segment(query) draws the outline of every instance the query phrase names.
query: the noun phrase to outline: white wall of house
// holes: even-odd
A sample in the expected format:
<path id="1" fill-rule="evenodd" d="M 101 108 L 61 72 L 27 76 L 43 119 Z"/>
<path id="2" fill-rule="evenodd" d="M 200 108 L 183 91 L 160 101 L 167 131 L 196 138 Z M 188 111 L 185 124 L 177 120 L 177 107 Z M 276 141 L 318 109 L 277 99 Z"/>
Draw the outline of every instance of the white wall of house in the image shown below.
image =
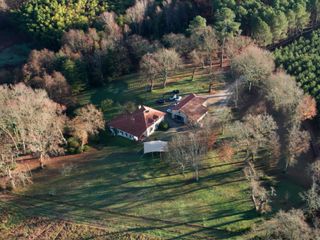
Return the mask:
<path id="1" fill-rule="evenodd" d="M 135 136 L 123 131 L 119 129 L 117 129 L 110 127 L 110 130 L 114 136 L 115 135 L 119 136 L 132 140 L 137 141 L 139 140 L 138 136 Z M 158 128 L 160 124 L 164 119 L 164 116 L 160 118 L 146 130 L 143 134 L 146 137 L 148 137 L 154 133 Z"/>
<path id="2" fill-rule="evenodd" d="M 114 136 L 120 136 L 131 140 L 138 141 L 138 137 L 125 132 L 119 129 L 115 129 L 111 127 L 110 126 L 110 130 Z"/>
<path id="3" fill-rule="evenodd" d="M 164 115 L 163 117 L 159 118 L 155 123 L 148 128 L 144 134 L 147 138 L 148 137 L 154 133 L 158 128 L 160 124 L 164 119 Z"/>

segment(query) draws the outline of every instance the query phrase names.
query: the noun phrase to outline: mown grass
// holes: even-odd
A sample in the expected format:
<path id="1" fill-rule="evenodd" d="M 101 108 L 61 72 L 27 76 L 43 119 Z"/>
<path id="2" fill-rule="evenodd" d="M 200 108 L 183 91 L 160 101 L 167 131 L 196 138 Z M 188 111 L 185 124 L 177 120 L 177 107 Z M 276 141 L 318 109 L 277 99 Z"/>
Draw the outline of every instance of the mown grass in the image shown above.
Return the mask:
<path id="1" fill-rule="evenodd" d="M 142 157 L 140 151 L 141 145 L 127 147 L 112 146 L 103 150 L 103 156 L 79 162 L 73 172 L 67 176 L 62 175 L 60 166 L 53 167 L 34 175 L 35 183 L 24 194 L 31 195 L 38 199 L 42 198 L 61 201 L 72 205 L 63 205 L 53 202 L 31 201 L 36 205 L 27 209 L 40 213 L 44 211 L 60 212 L 77 220 L 88 218 L 100 220 L 105 222 L 113 219 L 117 226 L 121 229 L 131 228 L 143 225 L 143 229 L 137 230 L 165 237 L 185 235 L 185 240 L 195 230 L 193 227 L 168 225 L 164 230 L 160 228 L 161 220 L 167 220 L 179 223 L 199 225 L 201 230 L 205 231 L 202 236 L 207 237 L 229 238 L 241 233 L 249 228 L 259 217 L 255 211 L 249 196 L 248 182 L 243 177 L 241 163 L 224 163 L 219 161 L 213 151 L 206 161 L 206 169 L 201 171 L 201 177 L 199 182 L 194 181 L 192 172 L 187 173 L 185 177 L 168 166 L 166 162 L 156 157 Z M 111 217 L 107 210 L 111 210 L 118 212 L 141 217 L 149 217 L 160 221 L 146 220 L 136 221 L 129 217 Z M 212 232 L 207 229 L 202 229 L 201 227 L 212 228 Z"/>
<path id="2" fill-rule="evenodd" d="M 155 89 L 151 92 L 147 91 L 148 84 L 145 78 L 139 74 L 135 74 L 127 75 L 118 79 L 114 80 L 104 87 L 89 90 L 77 96 L 80 104 L 92 103 L 100 107 L 101 102 L 106 99 L 112 99 L 114 103 L 105 113 L 107 120 L 109 120 L 121 112 L 125 103 L 129 101 L 133 102 L 138 105 L 146 105 L 152 107 L 160 108 L 163 107 L 156 104 L 156 100 L 163 97 L 165 95 L 166 98 L 172 95 L 168 94 L 174 90 L 179 89 L 182 96 L 192 93 L 208 93 L 209 84 L 211 80 L 210 74 L 208 74 L 208 69 L 199 69 L 194 80 L 191 79 L 192 73 L 192 68 L 188 67 L 180 70 L 170 77 L 166 88 L 161 88 L 161 79 L 157 79 L 157 83 Z M 220 88 L 224 84 L 221 82 L 217 82 L 215 86 L 216 89 Z"/>

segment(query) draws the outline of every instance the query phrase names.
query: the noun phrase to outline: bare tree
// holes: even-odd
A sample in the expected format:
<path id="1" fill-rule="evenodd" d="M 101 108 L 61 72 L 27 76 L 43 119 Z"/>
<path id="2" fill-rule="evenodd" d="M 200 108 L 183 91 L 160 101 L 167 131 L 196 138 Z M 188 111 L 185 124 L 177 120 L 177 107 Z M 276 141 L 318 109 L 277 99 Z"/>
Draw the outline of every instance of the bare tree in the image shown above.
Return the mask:
<path id="1" fill-rule="evenodd" d="M 154 84 L 156 76 L 158 75 L 160 70 L 159 67 L 158 62 L 155 60 L 153 55 L 149 53 L 142 57 L 140 64 L 140 69 L 142 74 L 144 74 L 149 84 L 149 90 L 152 91 L 154 87 Z"/>
<path id="2" fill-rule="evenodd" d="M 176 164 L 181 170 L 184 175 L 186 169 L 191 168 L 194 173 L 194 177 L 198 182 L 199 178 L 199 169 L 204 158 L 208 151 L 208 147 L 206 141 L 202 138 L 200 134 L 195 132 L 191 132 L 186 135 L 178 134 L 173 137 L 169 144 L 168 158 L 170 162 Z"/>
<path id="3" fill-rule="evenodd" d="M 266 98 L 271 102 L 274 109 L 283 113 L 290 119 L 291 119 L 295 116 L 297 108 L 303 97 L 303 90 L 298 87 L 296 82 L 293 77 L 289 75 L 284 72 L 280 71 L 270 76 L 268 80 L 265 83 Z"/>
<path id="4" fill-rule="evenodd" d="M 154 2 L 154 0 L 136 0 L 135 4 L 131 7 L 126 10 L 125 18 L 127 20 L 131 27 L 133 27 L 134 32 L 141 34 L 142 29 L 142 25 L 144 20 L 147 14 L 148 10 L 148 9 Z"/>
<path id="5" fill-rule="evenodd" d="M 99 16 L 97 21 L 103 28 L 103 33 L 105 36 L 105 38 L 107 38 L 111 40 L 112 41 L 116 41 L 120 40 L 123 36 L 122 30 L 121 28 L 116 21 L 116 14 L 113 12 L 104 12 Z"/>
<path id="6" fill-rule="evenodd" d="M 249 46 L 241 52 L 241 54 L 233 58 L 231 62 L 231 68 L 233 72 L 237 78 L 242 77 L 248 85 L 249 91 L 251 91 L 252 87 L 261 87 L 273 72 L 275 68 L 275 66 L 272 54 L 269 52 L 261 49 L 255 46 Z"/>
<path id="7" fill-rule="evenodd" d="M 153 56 L 158 65 L 159 74 L 163 77 L 163 86 L 165 89 L 168 80 L 169 72 L 172 71 L 176 70 L 182 63 L 182 61 L 179 55 L 175 50 L 162 48 L 153 54 Z"/>
<path id="8" fill-rule="evenodd" d="M 212 72 L 213 64 L 213 60 L 217 55 L 217 51 L 219 47 L 219 46 L 216 34 L 214 29 L 210 26 L 207 26 L 203 27 L 198 27 L 192 30 L 191 37 L 191 41 L 196 50 L 200 53 L 202 53 L 206 60 L 209 62 L 210 66 L 210 72 Z"/>
<path id="9" fill-rule="evenodd" d="M 195 50 L 193 50 L 193 51 L 189 53 L 189 57 L 192 62 L 194 66 L 191 79 L 193 81 L 195 79 L 195 75 L 196 73 L 197 67 L 202 66 L 204 69 L 205 61 L 205 60 L 202 54 L 199 52 Z"/>
<path id="10" fill-rule="evenodd" d="M 288 213 L 281 210 L 277 213 L 275 217 L 265 222 L 255 230 L 261 238 L 267 240 L 271 239 L 286 240 L 310 240 L 315 239 L 314 233 L 307 223 L 304 215 L 301 210 L 292 209 Z"/>
<path id="11" fill-rule="evenodd" d="M 289 166 L 293 166 L 297 163 L 297 159 L 302 153 L 306 153 L 309 149 L 310 147 L 310 143 L 311 139 L 310 134 L 306 131 L 301 131 L 298 126 L 293 126 L 290 131 L 287 137 L 288 145 L 287 151 L 286 164 L 285 169 L 287 170 Z"/>
<path id="12" fill-rule="evenodd" d="M 251 160 L 253 161 L 257 153 L 261 150 L 266 149 L 272 157 L 277 157 L 279 154 L 279 138 L 277 132 L 278 127 L 276 123 L 270 115 L 259 115 L 255 116 L 250 114 L 245 118 L 243 122 L 237 121 L 230 126 L 229 127 L 230 134 L 233 140 L 234 144 L 239 150 L 243 150 L 247 152 L 247 157 L 251 156 Z"/>
<path id="13" fill-rule="evenodd" d="M 72 132 L 73 135 L 78 138 L 81 142 L 81 148 L 82 150 L 84 146 L 88 141 L 88 136 L 96 134 L 100 131 L 98 130 L 103 130 L 105 127 L 105 123 L 104 119 L 103 114 L 100 110 L 98 110 L 94 105 L 90 104 L 76 110 L 76 116 L 75 118 L 71 120 L 70 125 Z"/>
<path id="14" fill-rule="evenodd" d="M 313 119 L 317 114 L 317 105 L 315 99 L 309 95 L 305 94 L 299 104 L 297 108 L 297 117 L 300 122 L 310 119 Z"/>
<path id="15" fill-rule="evenodd" d="M 12 146 L 17 153 L 18 154 L 24 154 L 28 152 L 38 155 L 41 166 L 45 165 L 43 161 L 46 157 L 63 153 L 62 145 L 66 142 L 63 136 L 63 131 L 65 124 L 66 117 L 63 113 L 64 107 L 56 103 L 49 99 L 47 93 L 43 90 L 33 90 L 27 87 L 23 84 L 19 84 L 11 87 L 4 85 L 0 87 L 0 132 L 10 139 Z"/>
<path id="16" fill-rule="evenodd" d="M 247 162 L 247 166 L 244 168 L 244 172 L 247 179 L 249 180 L 251 189 L 251 196 L 253 201 L 255 205 L 256 211 L 263 213 L 270 212 L 271 208 L 269 204 L 270 200 L 270 194 L 262 185 L 260 181 L 260 176 L 258 172 L 257 172 L 253 163 L 251 162 Z"/>

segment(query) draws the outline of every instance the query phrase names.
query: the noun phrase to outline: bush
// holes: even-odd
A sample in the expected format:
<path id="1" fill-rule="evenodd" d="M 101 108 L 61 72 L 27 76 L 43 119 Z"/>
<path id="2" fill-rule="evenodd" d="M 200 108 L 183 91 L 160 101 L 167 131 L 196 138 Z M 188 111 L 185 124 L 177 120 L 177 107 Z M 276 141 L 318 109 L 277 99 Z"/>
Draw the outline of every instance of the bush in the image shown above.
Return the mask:
<path id="1" fill-rule="evenodd" d="M 82 152 L 81 145 L 79 139 L 72 137 L 71 137 L 67 139 L 67 152 L 71 154 L 77 154 Z"/>
<path id="2" fill-rule="evenodd" d="M 106 99 L 102 101 L 101 100 L 100 106 L 101 104 L 101 108 L 103 112 L 107 112 L 110 108 L 111 106 L 112 108 L 113 103 L 114 103 L 112 99 Z"/>
<path id="3" fill-rule="evenodd" d="M 157 128 L 161 131 L 167 131 L 170 127 L 169 128 L 169 123 L 165 121 L 164 121 L 159 124 L 159 128 Z"/>

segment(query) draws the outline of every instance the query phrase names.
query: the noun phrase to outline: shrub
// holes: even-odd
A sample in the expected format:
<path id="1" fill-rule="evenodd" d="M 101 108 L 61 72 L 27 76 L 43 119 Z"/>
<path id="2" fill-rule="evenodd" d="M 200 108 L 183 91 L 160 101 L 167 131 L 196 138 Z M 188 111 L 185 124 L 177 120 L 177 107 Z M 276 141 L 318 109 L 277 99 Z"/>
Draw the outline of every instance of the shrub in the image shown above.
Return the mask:
<path id="1" fill-rule="evenodd" d="M 169 123 L 165 121 L 164 121 L 159 124 L 159 128 L 157 128 L 161 131 L 165 131 L 169 129 L 170 127 L 169 128 Z"/>
<path id="2" fill-rule="evenodd" d="M 100 103 L 102 111 L 104 112 L 108 111 L 113 104 L 114 103 L 112 99 L 106 99 L 102 101 L 100 102 L 102 103 Z"/>
<path id="3" fill-rule="evenodd" d="M 81 145 L 79 139 L 72 137 L 71 137 L 67 139 L 67 152 L 71 154 L 75 154 L 80 153 L 82 152 Z"/>

